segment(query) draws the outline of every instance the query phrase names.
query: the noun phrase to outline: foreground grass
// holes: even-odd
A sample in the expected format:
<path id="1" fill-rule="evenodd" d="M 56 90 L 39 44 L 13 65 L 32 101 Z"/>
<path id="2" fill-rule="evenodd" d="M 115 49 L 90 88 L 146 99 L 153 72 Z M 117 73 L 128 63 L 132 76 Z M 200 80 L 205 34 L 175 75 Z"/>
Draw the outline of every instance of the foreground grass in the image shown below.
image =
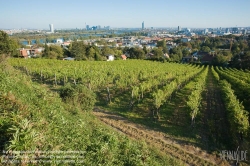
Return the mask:
<path id="1" fill-rule="evenodd" d="M 2 62 L 0 72 L 0 141 L 1 143 L 0 150 L 9 151 L 9 157 L 13 156 L 10 151 L 33 151 L 39 153 L 39 151 L 47 152 L 48 156 L 53 151 L 62 151 L 66 153 L 70 151 L 82 152 L 73 159 L 75 165 L 185 165 L 180 161 L 166 154 L 159 153 L 157 149 L 149 148 L 146 143 L 128 139 L 129 138 L 105 126 L 98 120 L 89 113 L 62 102 L 57 93 L 54 93 L 36 83 L 32 82 L 30 78 L 13 69 Z M 25 162 L 25 158 L 16 154 L 15 157 L 21 162 Z M 55 157 L 50 161 L 57 165 L 63 165 L 66 163 L 56 163 L 57 159 Z M 22 154 L 28 157 L 34 157 L 34 154 Z M 1 157 L 1 164 L 5 159 Z M 39 154 L 36 154 L 37 159 L 39 159 Z M 44 163 L 44 165 L 51 165 L 51 163 L 48 164 Z"/>

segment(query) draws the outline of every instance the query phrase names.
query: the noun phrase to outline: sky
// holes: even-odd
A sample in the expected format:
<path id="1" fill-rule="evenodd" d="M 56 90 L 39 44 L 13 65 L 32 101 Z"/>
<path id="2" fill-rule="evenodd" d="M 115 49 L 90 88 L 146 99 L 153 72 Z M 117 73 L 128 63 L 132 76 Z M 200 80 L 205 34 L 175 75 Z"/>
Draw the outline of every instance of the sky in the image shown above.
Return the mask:
<path id="1" fill-rule="evenodd" d="M 175 27 L 180 26 L 184 28 L 206 28 L 229 27 L 250 27 L 250 0 L 154 0 L 156 1 L 148 0 L 0 0 L 0 29 L 19 29 L 24 28 L 45 29 L 49 29 L 49 24 L 53 24 L 55 29 L 72 28 L 85 28 L 85 24 L 92 26 L 109 26 L 112 28 L 140 28 L 144 20 L 145 28 L 154 27 Z"/>

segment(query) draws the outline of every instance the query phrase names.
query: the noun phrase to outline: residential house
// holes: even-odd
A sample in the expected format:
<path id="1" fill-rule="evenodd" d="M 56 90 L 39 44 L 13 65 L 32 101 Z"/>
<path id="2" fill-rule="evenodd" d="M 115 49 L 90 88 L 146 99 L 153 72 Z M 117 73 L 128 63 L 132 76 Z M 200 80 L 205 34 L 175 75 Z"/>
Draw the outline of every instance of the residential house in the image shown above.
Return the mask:
<path id="1" fill-rule="evenodd" d="M 58 43 L 62 44 L 63 43 L 63 39 L 59 39 L 61 38 L 57 39 L 56 38 L 56 43 Z"/>
<path id="2" fill-rule="evenodd" d="M 172 48 L 176 47 L 178 45 L 176 43 L 168 41 L 166 45 L 169 50 Z"/>
<path id="3" fill-rule="evenodd" d="M 193 61 L 197 61 L 199 59 L 197 57 L 190 55 L 182 58 L 182 63 L 188 63 Z"/>
<path id="4" fill-rule="evenodd" d="M 191 39 L 189 38 L 182 38 L 181 41 L 182 42 L 186 43 L 187 42 L 191 41 Z"/>
<path id="5" fill-rule="evenodd" d="M 209 54 L 207 54 L 203 56 L 202 56 L 200 60 L 202 64 L 211 64 L 214 59 L 215 56 L 214 55 L 207 53 Z"/>
<path id="6" fill-rule="evenodd" d="M 127 56 L 123 54 L 122 56 L 121 54 L 122 59 L 125 60 L 127 59 Z"/>
<path id="7" fill-rule="evenodd" d="M 114 55 L 108 54 L 110 55 L 106 55 L 107 61 L 114 61 Z"/>
<path id="8" fill-rule="evenodd" d="M 28 54 L 29 55 L 27 50 L 23 48 L 23 49 L 20 50 L 20 53 L 21 57 L 26 58 L 28 58 Z"/>
<path id="9" fill-rule="evenodd" d="M 192 56 L 197 58 L 198 59 L 199 58 L 201 62 L 202 63 L 211 64 L 213 60 L 216 55 L 214 52 L 207 52 L 197 51 L 199 52 L 195 52 Z"/>
<path id="10" fill-rule="evenodd" d="M 64 42 L 60 45 L 65 46 L 69 46 L 71 42 L 69 41 L 65 41 L 67 42 Z"/>
<path id="11" fill-rule="evenodd" d="M 193 56 L 186 56 L 188 57 L 183 57 L 182 59 L 182 63 L 188 63 L 192 61 L 193 60 Z"/>
<path id="12" fill-rule="evenodd" d="M 20 56 L 25 58 L 30 57 L 35 57 L 39 54 L 45 49 L 41 47 L 37 48 L 24 49 L 24 48 L 19 49 L 20 51 Z"/>
<path id="13" fill-rule="evenodd" d="M 64 60 L 69 60 L 70 61 L 75 60 L 75 58 L 69 57 L 65 58 L 62 59 Z"/>
<path id="14" fill-rule="evenodd" d="M 198 51 L 194 53 L 193 56 L 199 58 L 200 58 L 210 53 L 208 52 Z"/>
<path id="15" fill-rule="evenodd" d="M 126 36 L 124 37 L 123 37 L 122 41 L 123 45 L 132 45 L 135 39 L 133 36 Z"/>
<path id="16" fill-rule="evenodd" d="M 173 39 L 169 37 L 165 37 L 165 39 L 164 37 L 165 41 L 172 41 Z"/>

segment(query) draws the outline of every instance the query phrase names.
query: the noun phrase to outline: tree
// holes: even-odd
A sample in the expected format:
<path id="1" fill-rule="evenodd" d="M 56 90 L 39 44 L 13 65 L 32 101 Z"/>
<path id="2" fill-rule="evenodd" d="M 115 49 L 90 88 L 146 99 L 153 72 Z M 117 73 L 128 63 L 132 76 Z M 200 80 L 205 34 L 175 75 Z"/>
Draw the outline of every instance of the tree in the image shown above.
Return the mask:
<path id="1" fill-rule="evenodd" d="M 241 50 L 238 44 L 239 43 L 234 43 L 232 46 L 231 50 L 235 56 L 236 55 L 239 54 Z"/>
<path id="2" fill-rule="evenodd" d="M 50 51 L 48 46 L 46 42 L 45 44 L 45 48 L 42 55 L 43 57 L 47 57 L 45 56 L 48 55 L 49 51 Z"/>
<path id="3" fill-rule="evenodd" d="M 83 42 L 79 41 L 80 42 L 74 41 L 76 42 L 71 43 L 70 50 L 69 48 L 71 55 L 71 56 L 76 58 L 76 60 L 87 60 L 86 53 L 86 47 L 87 47 Z"/>
<path id="4" fill-rule="evenodd" d="M 192 49 L 192 46 L 190 42 L 189 42 L 182 43 L 182 46 L 187 47 L 191 49 Z"/>
<path id="5" fill-rule="evenodd" d="M 211 49 L 207 46 L 202 46 L 201 51 L 206 52 L 210 52 Z"/>
<path id="6" fill-rule="evenodd" d="M 65 41 L 69 40 L 69 37 L 68 36 L 64 36 L 63 39 L 63 41 Z"/>
<path id="7" fill-rule="evenodd" d="M 47 46 L 49 45 L 45 44 L 45 48 L 43 52 L 42 56 L 47 58 L 54 59 L 62 58 L 64 54 L 64 53 L 63 49 L 59 46 L 55 45 Z"/>
<path id="8" fill-rule="evenodd" d="M 148 51 L 145 45 L 144 44 L 143 49 L 144 53 L 147 54 L 148 52 Z"/>
<path id="9" fill-rule="evenodd" d="M 170 56 L 173 61 L 180 61 L 182 59 L 183 55 L 181 47 L 177 47 L 170 49 L 169 54 L 170 52 Z"/>
<path id="10" fill-rule="evenodd" d="M 56 53 L 56 57 L 58 58 L 62 58 L 63 56 L 63 50 L 61 46 L 53 45 L 50 46 L 50 51 L 52 51 Z"/>
<path id="11" fill-rule="evenodd" d="M 87 48 L 87 50 L 86 55 L 89 60 L 93 60 L 95 57 L 95 49 L 91 46 Z"/>
<path id="12" fill-rule="evenodd" d="M 172 54 L 170 55 L 171 61 L 175 61 L 176 62 L 180 61 L 179 56 L 176 54 Z"/>
<path id="13" fill-rule="evenodd" d="M 95 60 L 97 61 L 101 61 L 102 60 L 102 56 L 97 52 L 95 52 L 94 57 Z"/>
<path id="14" fill-rule="evenodd" d="M 143 50 L 139 48 L 136 48 L 135 51 L 135 55 L 136 59 L 145 59 L 145 54 Z"/>
<path id="15" fill-rule="evenodd" d="M 53 51 L 49 51 L 46 57 L 50 59 L 57 59 L 57 53 Z"/>
<path id="16" fill-rule="evenodd" d="M 224 56 L 223 54 L 219 54 L 216 56 L 215 57 L 213 61 L 214 64 L 217 65 L 221 65 L 225 64 L 228 60 L 227 56 Z"/>
<path id="17" fill-rule="evenodd" d="M 189 55 L 190 53 L 188 49 L 183 49 L 182 53 L 184 57 Z"/>
<path id="18" fill-rule="evenodd" d="M 114 54 L 116 58 L 116 59 L 120 59 L 122 54 L 123 54 L 122 50 L 121 49 L 113 48 Z"/>
<path id="19" fill-rule="evenodd" d="M 132 59 L 136 59 L 135 53 L 135 49 L 136 48 L 132 47 L 128 49 L 127 52 L 128 53 L 130 58 Z"/>
<path id="20" fill-rule="evenodd" d="M 35 41 L 36 45 L 40 45 L 41 43 L 39 39 L 36 39 Z"/>
<path id="21" fill-rule="evenodd" d="M 96 46 L 94 45 L 90 45 L 92 46 L 86 46 L 86 56 L 88 59 L 89 60 L 95 60 L 99 61 L 104 59 L 102 58 L 100 49 Z"/>
<path id="22" fill-rule="evenodd" d="M 194 49 L 199 50 L 200 48 L 201 41 L 199 40 L 192 40 L 190 43 L 192 46 L 193 51 Z"/>
<path id="23" fill-rule="evenodd" d="M 17 53 L 18 43 L 14 40 L 9 38 L 8 34 L 3 31 L 0 31 L 0 55 L 3 54 L 9 55 L 13 56 L 11 55 L 16 55 Z"/>
<path id="24" fill-rule="evenodd" d="M 103 39 L 100 40 L 96 42 L 100 45 L 107 45 L 107 42 Z"/>
<path id="25" fill-rule="evenodd" d="M 162 49 L 158 48 L 154 48 L 152 51 L 152 53 L 153 53 L 155 58 L 158 60 L 161 60 L 159 59 L 163 57 L 163 53 Z"/>
<path id="26" fill-rule="evenodd" d="M 45 41 L 46 39 L 46 43 L 54 42 L 52 41 L 54 40 L 50 37 L 46 37 Z"/>
<path id="27" fill-rule="evenodd" d="M 165 39 L 162 40 L 157 42 L 157 46 L 155 47 L 161 48 L 163 52 L 163 53 L 167 53 L 168 51 L 166 44 L 166 43 Z"/>
<path id="28" fill-rule="evenodd" d="M 212 47 L 212 45 L 210 41 L 210 38 L 206 38 L 204 42 L 202 43 L 201 47 L 206 46 L 210 48 Z"/>
<path id="29" fill-rule="evenodd" d="M 243 51 L 248 49 L 248 46 L 246 42 L 240 41 L 239 43 L 239 47 L 241 51 Z"/>
<path id="30" fill-rule="evenodd" d="M 102 51 L 102 55 L 105 56 L 109 54 L 110 54 L 114 55 L 114 51 L 108 47 L 106 46 L 104 46 L 101 51 Z"/>
<path id="31" fill-rule="evenodd" d="M 19 45 L 17 41 L 15 40 L 10 39 L 9 41 L 10 49 L 10 55 L 13 56 L 18 57 L 19 55 L 19 50 L 18 52 Z"/>
<path id="32" fill-rule="evenodd" d="M 71 55 L 69 50 L 65 48 L 63 50 L 63 56 L 66 57 L 70 57 Z"/>
<path id="33" fill-rule="evenodd" d="M 123 51 L 123 54 L 125 54 L 129 53 L 129 47 L 125 46 L 122 51 Z"/>
<path id="34" fill-rule="evenodd" d="M 241 62 L 242 68 L 246 69 L 250 69 L 250 51 L 246 51 L 246 53 L 245 51 L 241 58 Z"/>
<path id="35" fill-rule="evenodd" d="M 145 54 L 143 50 L 138 47 L 132 47 L 128 50 L 127 54 L 128 53 L 131 59 L 145 59 Z"/>

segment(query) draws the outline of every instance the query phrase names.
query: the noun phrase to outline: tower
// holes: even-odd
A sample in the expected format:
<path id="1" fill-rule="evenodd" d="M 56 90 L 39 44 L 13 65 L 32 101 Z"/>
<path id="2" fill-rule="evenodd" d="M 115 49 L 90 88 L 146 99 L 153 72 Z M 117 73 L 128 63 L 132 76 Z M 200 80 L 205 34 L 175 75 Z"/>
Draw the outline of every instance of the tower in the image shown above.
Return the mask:
<path id="1" fill-rule="evenodd" d="M 144 20 L 142 23 L 142 29 L 144 29 Z"/>
<path id="2" fill-rule="evenodd" d="M 178 26 L 178 32 L 181 31 L 181 28 L 182 27 Z"/>
<path id="3" fill-rule="evenodd" d="M 49 24 L 51 34 L 52 33 L 54 33 L 54 29 L 53 24 Z"/>

